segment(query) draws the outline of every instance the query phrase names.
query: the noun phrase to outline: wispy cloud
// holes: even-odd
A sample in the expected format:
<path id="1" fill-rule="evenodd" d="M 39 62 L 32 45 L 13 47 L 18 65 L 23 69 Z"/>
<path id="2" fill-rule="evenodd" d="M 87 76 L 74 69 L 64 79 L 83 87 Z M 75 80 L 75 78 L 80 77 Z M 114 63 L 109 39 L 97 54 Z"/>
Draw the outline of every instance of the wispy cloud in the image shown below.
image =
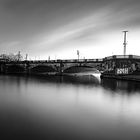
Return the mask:
<path id="1" fill-rule="evenodd" d="M 128 24 L 129 24 L 133 23 L 134 26 L 139 24 L 137 23 L 134 24 L 133 21 L 134 21 L 138 18 L 138 14 L 131 13 L 131 12 L 133 9 L 133 8 L 121 10 L 122 11 L 117 11 L 117 9 L 115 6 L 113 9 L 114 3 L 113 5 L 109 5 L 95 11 L 89 15 L 87 16 L 72 22 L 54 31 L 50 34 L 48 36 L 48 34 L 39 40 L 38 46 L 40 47 L 47 46 L 46 50 L 50 50 L 50 48 L 54 48 L 53 50 L 54 52 L 54 49 L 58 49 L 65 45 L 65 50 L 66 48 L 66 46 L 73 42 L 78 43 L 85 41 L 86 42 L 87 40 L 87 45 L 91 42 L 97 43 L 98 40 L 99 42 L 102 40 L 102 36 L 104 38 L 107 36 L 104 34 L 108 34 L 114 30 L 119 29 L 121 32 L 121 28 L 122 29 L 130 26 Z"/>
<path id="2" fill-rule="evenodd" d="M 10 48 L 16 51 L 21 49 L 25 52 L 29 52 L 33 54 L 38 53 L 42 54 L 50 52 L 59 53 L 63 50 L 63 51 L 67 52 L 68 50 L 81 49 L 85 48 L 90 50 L 90 48 L 98 49 L 104 45 L 110 48 L 114 41 L 120 38 L 116 34 L 118 35 L 118 31 L 121 35 L 121 30 L 127 29 L 140 31 L 140 18 L 139 11 L 140 1 L 134 0 L 104 0 L 100 1 L 94 0 L 62 0 L 58 1 L 54 0 L 27 0 L 23 1 L 19 0 L 2 0 L 0 3 L 0 22 L 1 20 L 0 28 L 0 42 L 8 43 L 0 46 L 0 51 L 4 50 L 11 51 Z M 17 42 L 21 42 L 18 44 L 12 44 L 13 40 L 17 40 Z M 104 41 L 108 40 L 109 36 L 111 38 L 110 42 Z M 4 47 L 8 45 L 10 47 Z M 137 38 L 138 32 L 136 36 Z"/>

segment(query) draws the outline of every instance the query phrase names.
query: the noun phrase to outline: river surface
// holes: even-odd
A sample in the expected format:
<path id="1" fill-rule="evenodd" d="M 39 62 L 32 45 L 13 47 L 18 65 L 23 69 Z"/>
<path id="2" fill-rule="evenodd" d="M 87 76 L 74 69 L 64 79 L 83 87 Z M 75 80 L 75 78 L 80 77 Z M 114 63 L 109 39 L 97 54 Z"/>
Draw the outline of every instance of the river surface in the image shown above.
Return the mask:
<path id="1" fill-rule="evenodd" d="M 108 79 L 100 80 L 99 75 L 93 76 L 82 76 L 76 77 L 72 76 L 58 77 L 37 77 L 15 76 L 8 76 L 0 75 L 0 127 L 1 139 L 22 139 L 57 140 L 80 140 L 130 140 L 140 140 L 140 82 L 120 81 Z"/>

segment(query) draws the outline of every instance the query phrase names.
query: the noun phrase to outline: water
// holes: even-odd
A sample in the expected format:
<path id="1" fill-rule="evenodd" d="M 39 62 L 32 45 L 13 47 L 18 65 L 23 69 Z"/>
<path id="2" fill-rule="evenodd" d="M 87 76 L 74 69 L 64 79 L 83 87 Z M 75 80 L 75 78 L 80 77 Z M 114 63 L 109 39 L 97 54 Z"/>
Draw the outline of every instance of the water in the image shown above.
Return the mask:
<path id="1" fill-rule="evenodd" d="M 94 140 L 92 139 L 99 140 L 105 139 L 110 140 L 139 140 L 140 138 L 140 83 L 136 82 L 121 81 L 111 80 L 100 80 L 98 76 L 94 77 L 93 76 L 73 77 L 70 76 L 66 77 L 50 77 L 46 78 L 42 77 L 9 76 L 4 76 L 0 75 L 0 127 L 1 139 L 41 139 L 45 139 L 54 140 L 52 139 L 77 140 Z"/>

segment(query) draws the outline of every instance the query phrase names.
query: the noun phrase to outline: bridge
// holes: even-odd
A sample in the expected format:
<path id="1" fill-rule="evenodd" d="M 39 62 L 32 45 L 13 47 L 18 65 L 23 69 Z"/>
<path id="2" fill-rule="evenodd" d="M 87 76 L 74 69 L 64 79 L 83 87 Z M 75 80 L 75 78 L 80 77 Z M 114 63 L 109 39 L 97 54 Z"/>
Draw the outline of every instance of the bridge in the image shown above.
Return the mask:
<path id="1" fill-rule="evenodd" d="M 140 75 L 140 56 L 132 55 L 114 55 L 112 56 L 106 57 L 102 59 L 81 59 L 61 60 L 52 60 L 32 61 L 26 61 L 28 60 L 22 61 L 9 61 L 4 59 L 0 59 L 0 73 L 16 73 L 35 74 L 43 74 L 50 75 L 48 74 L 56 75 L 54 74 L 62 75 L 70 73 L 75 73 L 87 71 L 92 71 L 94 72 L 99 71 L 105 73 L 103 74 L 120 75 L 136 73 Z"/>
<path id="2" fill-rule="evenodd" d="M 9 61 L 4 59 L 0 59 L 0 73 L 18 73 L 35 74 L 62 74 L 78 72 L 78 71 L 80 72 L 85 70 L 88 71 L 92 69 L 94 71 L 98 70 L 101 71 L 103 67 L 102 65 L 103 63 L 103 59 L 80 59 L 62 60 L 50 60 L 32 61 Z"/>

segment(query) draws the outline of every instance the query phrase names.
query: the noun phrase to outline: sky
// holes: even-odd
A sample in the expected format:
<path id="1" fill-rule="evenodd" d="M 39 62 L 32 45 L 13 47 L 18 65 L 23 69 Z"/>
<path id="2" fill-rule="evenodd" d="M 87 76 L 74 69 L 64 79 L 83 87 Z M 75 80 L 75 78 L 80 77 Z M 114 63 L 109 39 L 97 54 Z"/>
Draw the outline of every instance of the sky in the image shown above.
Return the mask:
<path id="1" fill-rule="evenodd" d="M 101 58 L 112 55 L 123 55 L 123 32 L 121 31 L 127 30 L 129 31 L 127 35 L 127 47 L 126 52 L 127 54 L 140 55 L 140 7 L 140 0 L 0 0 L 0 54 L 4 53 L 8 54 L 11 53 L 17 54 L 19 50 L 24 57 L 28 53 L 28 59 L 46 59 L 50 56 L 51 59 L 77 59 L 77 50 L 79 50 L 81 59 L 86 58 Z"/>

